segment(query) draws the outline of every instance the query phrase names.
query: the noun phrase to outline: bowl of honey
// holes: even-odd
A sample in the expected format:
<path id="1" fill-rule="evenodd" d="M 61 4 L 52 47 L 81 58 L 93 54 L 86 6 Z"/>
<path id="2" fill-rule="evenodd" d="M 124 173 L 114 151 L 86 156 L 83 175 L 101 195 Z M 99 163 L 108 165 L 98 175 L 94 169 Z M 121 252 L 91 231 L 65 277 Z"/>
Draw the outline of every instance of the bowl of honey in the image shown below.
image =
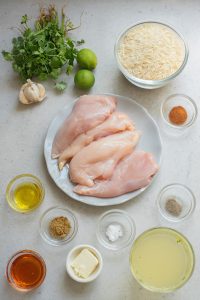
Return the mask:
<path id="1" fill-rule="evenodd" d="M 13 288 L 19 291 L 23 292 L 27 292 L 32 290 L 40 286 L 43 282 L 45 278 L 46 274 L 46 265 L 43 259 L 39 254 L 34 251 L 30 250 L 23 250 L 16 253 L 12 256 L 8 262 L 6 270 L 6 276 L 9 283 Z"/>
<path id="2" fill-rule="evenodd" d="M 33 211 L 40 206 L 44 198 L 45 193 L 44 188 L 41 182 L 36 176 L 29 174 L 22 174 L 13 178 L 9 183 L 7 187 L 6 194 L 6 198 L 8 203 L 11 208 L 18 212 L 23 213 L 28 213 Z"/>

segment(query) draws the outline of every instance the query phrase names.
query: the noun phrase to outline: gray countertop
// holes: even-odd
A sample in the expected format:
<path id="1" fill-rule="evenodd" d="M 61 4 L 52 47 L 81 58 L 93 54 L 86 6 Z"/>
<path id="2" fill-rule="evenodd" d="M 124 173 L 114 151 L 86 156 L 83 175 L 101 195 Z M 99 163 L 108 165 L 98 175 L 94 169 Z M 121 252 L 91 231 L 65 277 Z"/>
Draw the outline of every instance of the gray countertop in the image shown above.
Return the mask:
<path id="1" fill-rule="evenodd" d="M 129 257 L 130 247 L 118 253 L 112 253 L 102 248 L 96 240 L 95 229 L 99 215 L 110 208 L 91 207 L 71 200 L 61 191 L 55 185 L 48 174 L 43 155 L 43 146 L 47 129 L 52 119 L 62 107 L 69 103 L 82 93 L 73 87 L 73 76 L 68 79 L 68 88 L 61 96 L 55 93 L 50 83 L 45 83 L 48 97 L 42 104 L 33 106 L 23 106 L 18 103 L 18 94 L 21 84 L 16 74 L 12 71 L 11 66 L 0 57 L 0 103 L 0 198 L 0 272 L 1 276 L 0 287 L 0 300 L 7 300 L 62 300 L 67 299 L 104 300 L 158 300 L 162 299 L 175 300 L 200 300 L 200 271 L 199 264 L 200 254 L 199 247 L 200 191 L 199 187 L 200 173 L 200 161 L 199 157 L 200 139 L 200 131 L 199 118 L 186 138 L 170 138 L 161 131 L 163 142 L 163 160 L 159 175 L 148 190 L 135 199 L 117 207 L 125 210 L 131 214 L 135 221 L 137 230 L 137 235 L 149 228 L 162 225 L 172 227 L 177 229 L 188 237 L 194 248 L 196 256 L 196 264 L 193 276 L 185 286 L 174 293 L 165 295 L 151 293 L 141 288 L 132 277 L 129 267 Z M 84 38 L 87 46 L 95 51 L 100 61 L 95 72 L 96 83 L 90 93 L 104 93 L 108 92 L 131 97 L 148 109 L 149 113 L 159 122 L 159 113 L 161 101 L 173 93 L 185 93 L 192 97 L 200 108 L 199 76 L 200 64 L 200 2 L 193 0 L 156 1 L 152 0 L 112 0 L 108 1 L 76 0 L 67 2 L 66 11 L 75 24 L 79 23 L 79 18 L 83 11 L 82 24 L 72 35 L 77 39 Z M 184 35 L 190 50 L 190 54 L 187 66 L 179 77 L 166 87 L 150 91 L 137 88 L 130 84 L 120 73 L 117 68 L 113 52 L 114 43 L 118 34 L 131 23 L 149 19 L 163 21 L 171 24 Z M 4 277 L 4 272 L 8 259 L 12 254 L 21 249 L 32 249 L 38 251 L 46 261 L 47 267 L 47 276 L 42 286 L 30 294 L 20 294 L 10 287 Z M 38 225 L 41 214 L 48 208 L 56 205 L 64 206 L 73 210 L 79 220 L 79 230 L 75 239 L 65 247 L 56 248 L 45 244 L 41 239 L 38 232 Z M 9 208 L 6 202 L 5 195 L 6 186 L 11 178 L 20 173 L 31 173 L 36 175 L 43 181 L 46 191 L 45 200 L 39 209 L 32 214 L 24 215 L 16 213 Z M 196 210 L 190 219 L 184 222 L 177 224 L 168 223 L 160 218 L 155 203 L 158 193 L 163 186 L 173 182 L 179 182 L 188 185 L 193 191 L 197 200 Z M 100 277 L 94 282 L 87 284 L 78 284 L 69 278 L 65 270 L 65 262 L 67 254 L 71 248 L 80 243 L 89 243 L 95 246 L 101 251 L 104 262 L 104 267 Z M 0 0 L 0 41 L 1 49 L 11 49 L 11 38 L 16 35 L 17 31 L 9 29 L 19 24 L 21 15 L 26 13 L 35 17 L 38 12 L 38 1 L 18 0 Z M 54 1 L 60 7 L 65 4 L 65 1 Z"/>

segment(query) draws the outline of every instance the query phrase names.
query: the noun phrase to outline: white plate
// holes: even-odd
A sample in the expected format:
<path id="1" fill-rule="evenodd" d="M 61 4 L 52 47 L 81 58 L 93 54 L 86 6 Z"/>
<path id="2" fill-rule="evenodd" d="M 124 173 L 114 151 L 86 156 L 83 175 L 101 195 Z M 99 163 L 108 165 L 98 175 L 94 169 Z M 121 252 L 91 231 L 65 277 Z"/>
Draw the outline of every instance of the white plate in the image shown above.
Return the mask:
<path id="1" fill-rule="evenodd" d="M 73 185 L 69 179 L 68 172 L 68 168 L 65 168 L 60 172 L 57 166 L 57 160 L 51 160 L 51 154 L 52 144 L 56 133 L 58 129 L 63 122 L 65 118 L 69 115 L 72 109 L 74 104 L 77 99 L 72 103 L 64 107 L 53 120 L 48 130 L 44 146 L 44 153 L 48 170 L 49 173 L 56 184 L 60 189 L 70 197 L 77 201 L 83 202 L 89 204 L 89 205 L 100 206 L 116 205 L 127 201 L 132 199 L 143 192 L 147 187 L 120 196 L 109 198 L 101 198 L 86 196 L 81 196 L 73 192 Z M 158 127 L 155 122 L 146 110 L 140 105 L 133 100 L 124 96 L 112 95 L 116 96 L 118 101 L 117 110 L 126 113 L 134 122 L 138 130 L 142 131 L 142 136 L 138 145 L 137 148 L 152 153 L 157 163 L 160 165 L 161 159 L 161 155 L 162 145 Z"/>

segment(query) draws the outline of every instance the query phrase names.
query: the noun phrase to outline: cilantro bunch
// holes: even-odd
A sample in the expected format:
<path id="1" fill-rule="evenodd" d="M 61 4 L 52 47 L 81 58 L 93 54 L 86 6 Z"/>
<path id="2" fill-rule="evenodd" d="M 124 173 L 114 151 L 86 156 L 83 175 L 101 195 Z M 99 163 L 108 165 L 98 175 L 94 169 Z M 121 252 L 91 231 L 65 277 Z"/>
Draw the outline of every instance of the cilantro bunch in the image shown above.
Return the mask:
<path id="1" fill-rule="evenodd" d="M 10 52 L 2 51 L 4 59 L 12 62 L 12 67 L 20 76 L 24 80 L 29 78 L 36 77 L 40 80 L 45 80 L 49 78 L 57 79 L 63 71 L 63 68 L 68 75 L 72 72 L 74 62 L 78 51 L 76 47 L 84 42 L 83 40 L 76 42 L 68 37 L 68 32 L 76 28 L 62 10 L 61 21 L 59 18 L 55 6 L 51 5 L 46 9 L 42 7 L 39 17 L 36 21 L 33 29 L 28 26 L 28 19 L 27 15 L 22 16 L 21 23 L 24 29 L 20 29 L 21 35 L 12 40 L 13 47 Z M 63 90 L 67 87 L 64 81 L 55 83 L 55 87 L 59 90 Z"/>

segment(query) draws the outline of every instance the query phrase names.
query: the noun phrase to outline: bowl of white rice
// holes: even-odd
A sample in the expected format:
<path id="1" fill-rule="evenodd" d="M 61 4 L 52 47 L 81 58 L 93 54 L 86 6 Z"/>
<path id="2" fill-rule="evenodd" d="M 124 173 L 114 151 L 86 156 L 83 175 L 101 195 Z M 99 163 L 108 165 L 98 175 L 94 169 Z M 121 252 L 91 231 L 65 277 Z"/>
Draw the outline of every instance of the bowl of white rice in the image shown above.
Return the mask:
<path id="1" fill-rule="evenodd" d="M 188 48 L 181 34 L 179 33 L 170 26 L 163 23 L 152 21 L 144 21 L 130 26 L 121 33 L 118 38 L 115 45 L 115 55 L 119 69 L 128 80 L 133 84 L 139 87 L 147 89 L 153 89 L 161 87 L 165 85 L 180 74 L 186 65 L 188 58 Z"/>

